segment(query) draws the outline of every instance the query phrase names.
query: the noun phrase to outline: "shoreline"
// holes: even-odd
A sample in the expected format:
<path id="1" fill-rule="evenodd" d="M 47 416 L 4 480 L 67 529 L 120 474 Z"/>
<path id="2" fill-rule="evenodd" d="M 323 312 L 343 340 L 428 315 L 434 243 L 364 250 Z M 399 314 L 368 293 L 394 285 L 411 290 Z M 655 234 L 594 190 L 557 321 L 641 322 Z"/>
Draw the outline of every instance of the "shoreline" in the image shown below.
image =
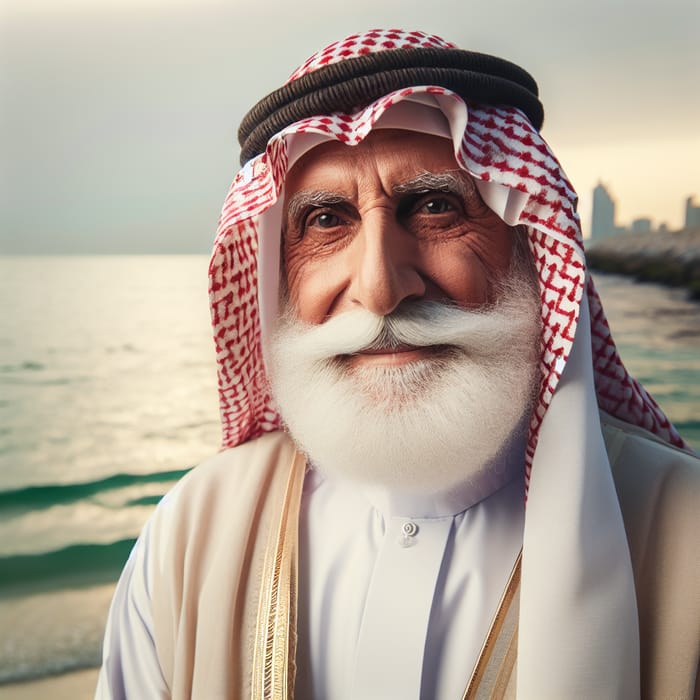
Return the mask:
<path id="1" fill-rule="evenodd" d="M 99 668 L 89 668 L 68 672 L 63 674 L 36 679 L 0 685 L 0 696 L 5 700 L 41 700 L 45 698 L 51 698 L 51 700 L 90 700 L 94 698 L 99 672 Z"/>
<path id="2" fill-rule="evenodd" d="M 586 255 L 588 266 L 595 272 L 615 274 L 631 277 L 640 282 L 650 282 L 672 287 L 680 287 L 686 289 L 689 300 L 700 301 L 700 228 L 664 233 L 621 233 L 599 241 L 589 243 Z"/>

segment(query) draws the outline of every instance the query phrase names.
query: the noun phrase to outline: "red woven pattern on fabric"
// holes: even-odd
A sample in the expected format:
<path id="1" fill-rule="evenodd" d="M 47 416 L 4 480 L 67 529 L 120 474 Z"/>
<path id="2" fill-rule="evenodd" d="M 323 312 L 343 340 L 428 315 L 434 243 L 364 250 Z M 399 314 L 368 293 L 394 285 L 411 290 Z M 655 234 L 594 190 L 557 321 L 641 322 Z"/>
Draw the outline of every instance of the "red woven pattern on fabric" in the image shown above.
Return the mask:
<path id="1" fill-rule="evenodd" d="M 257 231 L 251 219 L 244 219 L 230 228 L 223 229 L 221 236 L 217 239 L 209 270 L 209 293 L 217 360 L 220 406 L 224 446 L 236 445 L 280 427 L 280 420 L 273 407 L 263 367 L 257 294 Z"/>
<path id="2" fill-rule="evenodd" d="M 542 379 L 535 409 L 532 414 L 526 452 L 526 478 L 529 482 L 530 471 L 539 433 L 540 426 L 560 378 L 566 361 L 570 353 L 577 325 L 580 302 L 583 290 L 585 275 L 584 265 L 571 246 L 548 237 L 544 232 L 529 228 L 529 241 L 540 283 L 542 330 L 540 342 L 541 350 L 541 362 L 540 367 Z"/>
<path id="3" fill-rule="evenodd" d="M 225 200 L 219 222 L 217 236 L 223 231 L 243 220 L 253 218 L 271 206 L 276 199 L 277 194 L 274 185 L 274 171 L 279 175 L 281 170 L 279 163 L 273 172 L 268 165 L 268 154 L 262 154 L 249 163 L 237 174 Z M 284 162 L 286 169 L 286 144 L 282 144 L 274 148 L 275 152 L 283 151 L 285 157 Z"/>
<path id="4" fill-rule="evenodd" d="M 493 180 L 530 194 L 525 219 L 522 223 L 552 231 L 569 240 L 581 255 L 582 249 L 579 220 L 575 210 L 577 197 L 561 168 L 545 142 L 519 110 L 490 107 L 470 108 L 470 118 L 460 154 L 461 160 L 469 170 L 482 179 Z"/>
<path id="5" fill-rule="evenodd" d="M 334 42 L 310 57 L 296 70 L 292 74 L 287 82 L 292 81 L 323 66 L 371 53 L 392 49 L 423 48 L 457 48 L 455 45 L 436 36 L 417 31 L 407 31 L 399 29 L 375 29 L 359 34 L 354 34 L 340 41 Z"/>
<path id="6" fill-rule="evenodd" d="M 647 391 L 632 377 L 628 374 L 620 358 L 610 332 L 599 297 L 591 279 L 589 279 L 587 289 L 591 318 L 591 333 L 595 379 L 599 406 L 606 412 L 623 420 L 646 429 L 677 447 L 687 448 L 687 445 Z"/>

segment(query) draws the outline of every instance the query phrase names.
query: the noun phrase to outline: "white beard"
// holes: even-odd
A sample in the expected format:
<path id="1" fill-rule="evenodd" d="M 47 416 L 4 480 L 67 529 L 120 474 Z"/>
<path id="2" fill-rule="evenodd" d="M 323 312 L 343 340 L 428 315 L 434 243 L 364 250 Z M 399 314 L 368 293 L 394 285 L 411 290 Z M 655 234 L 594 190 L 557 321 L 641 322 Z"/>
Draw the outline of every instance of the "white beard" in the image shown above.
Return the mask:
<path id="1" fill-rule="evenodd" d="M 296 321 L 290 308 L 283 315 L 269 347 L 271 387 L 282 417 L 298 446 L 322 472 L 403 491 L 435 493 L 472 480 L 476 486 L 489 470 L 499 470 L 498 459 L 509 445 L 523 436 L 538 384 L 540 322 L 539 299 L 531 280 L 516 276 L 495 306 L 474 312 L 435 302 L 407 302 L 389 316 L 380 317 L 363 310 L 345 312 L 318 326 Z M 431 357 L 398 366 L 348 366 L 347 356 L 365 349 L 399 346 L 440 346 Z"/>

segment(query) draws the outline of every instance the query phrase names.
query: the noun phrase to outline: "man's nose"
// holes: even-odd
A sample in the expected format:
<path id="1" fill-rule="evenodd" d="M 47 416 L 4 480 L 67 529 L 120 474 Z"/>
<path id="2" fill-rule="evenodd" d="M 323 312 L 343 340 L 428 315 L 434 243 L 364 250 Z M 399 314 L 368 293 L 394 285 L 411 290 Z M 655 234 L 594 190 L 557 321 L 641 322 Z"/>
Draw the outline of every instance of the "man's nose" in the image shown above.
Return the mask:
<path id="1" fill-rule="evenodd" d="M 370 216 L 364 221 L 356 243 L 354 272 L 349 292 L 353 302 L 378 315 L 388 315 L 403 301 L 409 298 L 420 298 L 426 293 L 426 284 L 419 271 L 419 252 L 415 239 L 396 222 L 389 211 L 379 211 Z"/>

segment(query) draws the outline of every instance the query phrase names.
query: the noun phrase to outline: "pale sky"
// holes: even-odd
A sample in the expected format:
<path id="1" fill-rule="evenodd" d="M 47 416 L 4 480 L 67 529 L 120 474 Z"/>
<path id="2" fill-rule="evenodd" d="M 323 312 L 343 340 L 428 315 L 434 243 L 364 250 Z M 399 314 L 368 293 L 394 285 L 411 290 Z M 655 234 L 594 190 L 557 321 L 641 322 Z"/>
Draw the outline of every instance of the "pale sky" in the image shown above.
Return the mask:
<path id="1" fill-rule="evenodd" d="M 495 54 L 519 63 L 537 79 L 546 114 L 543 132 L 579 193 L 584 233 L 588 233 L 592 188 L 602 180 L 616 200 L 618 224 L 644 215 L 675 228 L 682 226 L 684 199 L 694 193 L 700 201 L 700 4 L 697 0 L 550 2 L 539 0 L 435 0 L 409 4 L 402 0 L 358 0 L 340 5 L 327 0 L 218 2 L 198 0 L 3 0 L 0 19 L 0 253 L 208 252 L 224 195 L 238 167 L 237 126 L 243 114 L 262 96 L 279 86 L 301 61 L 328 42 L 371 27 L 395 26 L 434 32 L 465 48 Z"/>

